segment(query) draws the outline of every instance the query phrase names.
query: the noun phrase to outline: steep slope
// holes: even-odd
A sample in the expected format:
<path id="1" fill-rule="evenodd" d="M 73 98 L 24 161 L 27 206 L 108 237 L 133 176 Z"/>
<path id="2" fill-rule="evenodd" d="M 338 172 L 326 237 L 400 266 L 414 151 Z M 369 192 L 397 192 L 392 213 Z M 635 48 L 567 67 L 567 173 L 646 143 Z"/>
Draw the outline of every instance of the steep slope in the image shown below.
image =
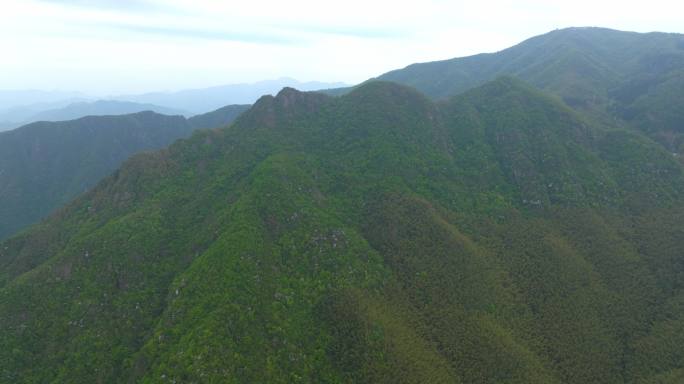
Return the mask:
<path id="1" fill-rule="evenodd" d="M 0 218 L 0 238 L 43 217 L 48 213 L 91 187 L 98 181 L 116 168 L 131 154 L 147 149 L 158 149 L 191 132 L 183 117 L 169 117 L 149 112 L 124 116 L 88 117 L 73 121 L 54 123 L 43 122 L 31 124 L 0 135 Z"/>
<path id="2" fill-rule="evenodd" d="M 558 101 L 509 78 L 503 78 L 438 105 L 412 89 L 389 83 L 373 81 L 338 99 L 284 88 L 276 97 L 265 96 L 228 128 L 198 132 L 162 151 L 139 155 L 126 162 L 121 169 L 41 224 L 0 245 L 0 376 L 2 382 L 248 382 L 623 383 L 674 382 L 681 376 L 682 276 L 684 168 L 657 144 L 638 134 L 595 126 Z"/>
<path id="3" fill-rule="evenodd" d="M 502 75 L 512 75 L 563 98 L 565 102 L 573 107 L 592 114 L 610 124 L 616 118 L 642 130 L 674 152 L 680 152 L 684 137 L 684 111 L 681 107 L 684 99 L 681 89 L 684 73 L 684 36 L 679 34 L 652 33 L 644 34 L 597 28 L 568 28 L 532 38 L 500 52 L 413 65 L 381 75 L 377 79 L 397 82 L 414 87 L 435 98 L 443 98 L 460 93 Z"/>
<path id="4" fill-rule="evenodd" d="M 187 137 L 195 129 L 228 125 L 246 107 L 242 106 L 228 106 L 219 110 L 185 120 L 182 116 L 167 116 L 149 112 L 118 116 L 91 116 L 72 121 L 52 123 L 48 122 L 33 123 L 0 135 L 0 238 L 4 238 L 24 227 L 37 221 L 78 195 L 84 192 L 113 171 L 127 158 L 140 151 L 163 148 L 179 138 Z"/>

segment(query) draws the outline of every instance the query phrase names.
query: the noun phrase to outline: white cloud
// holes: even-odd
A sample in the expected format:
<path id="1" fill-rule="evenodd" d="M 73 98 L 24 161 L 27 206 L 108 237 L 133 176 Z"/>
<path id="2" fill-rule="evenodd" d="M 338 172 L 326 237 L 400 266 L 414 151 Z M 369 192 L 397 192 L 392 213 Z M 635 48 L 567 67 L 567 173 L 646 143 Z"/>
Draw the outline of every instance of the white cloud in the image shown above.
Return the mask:
<path id="1" fill-rule="evenodd" d="M 0 16 L 0 89 L 14 88 L 73 89 L 102 94 L 204 86 L 285 76 L 308 80 L 356 82 L 414 62 L 440 59 L 502 49 L 528 37 L 561 27 L 595 25 L 627 30 L 684 32 L 681 18 L 683 7 L 674 1 L 633 2 L 506 0 L 472 2 L 439 0 L 412 2 L 353 0 L 338 2 L 299 0 L 285 1 L 139 0 L 0 0 L 3 4 Z"/>

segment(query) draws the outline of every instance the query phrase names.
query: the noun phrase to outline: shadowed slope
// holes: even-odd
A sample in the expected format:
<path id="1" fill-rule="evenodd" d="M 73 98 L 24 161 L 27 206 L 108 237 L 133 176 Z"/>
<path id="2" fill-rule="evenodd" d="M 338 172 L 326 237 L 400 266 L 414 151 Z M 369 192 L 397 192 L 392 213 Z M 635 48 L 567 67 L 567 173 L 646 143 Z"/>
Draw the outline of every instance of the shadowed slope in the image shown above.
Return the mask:
<path id="1" fill-rule="evenodd" d="M 181 138 L 189 136 L 194 129 L 224 126 L 233 121 L 248 106 L 228 106 L 219 110 L 187 119 L 180 116 L 166 116 L 151 112 L 142 112 L 129 115 L 113 116 L 89 116 L 77 120 L 60 122 L 38 122 L 0 134 L 0 238 L 4 238 L 41 219 L 54 210 L 90 188 L 117 168 L 126 159 L 137 152 L 162 148 Z"/>

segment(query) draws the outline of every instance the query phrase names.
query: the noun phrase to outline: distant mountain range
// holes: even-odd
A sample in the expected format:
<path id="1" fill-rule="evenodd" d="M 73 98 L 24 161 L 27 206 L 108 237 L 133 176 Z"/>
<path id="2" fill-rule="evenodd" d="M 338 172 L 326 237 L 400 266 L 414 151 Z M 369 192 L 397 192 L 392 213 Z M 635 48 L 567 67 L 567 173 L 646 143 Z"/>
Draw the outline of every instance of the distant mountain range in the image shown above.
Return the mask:
<path id="1" fill-rule="evenodd" d="M 6 108 L 0 108 L 0 131 L 12 129 L 31 122 L 38 121 L 33 118 L 35 115 L 45 111 L 56 110 L 67 107 L 72 104 L 88 101 L 85 99 L 64 99 L 59 101 L 45 102 L 40 102 Z"/>
<path id="2" fill-rule="evenodd" d="M 189 115 L 189 112 L 155 105 L 113 100 L 99 100 L 94 102 L 81 102 L 71 104 L 63 108 L 45 111 L 35 114 L 30 119 L 34 121 L 60 121 L 77 119 L 81 117 L 88 116 L 121 115 L 147 111 L 152 111 L 160 114 L 173 115 Z"/>
<path id="3" fill-rule="evenodd" d="M 62 103 L 66 100 L 85 100 L 91 98 L 87 95 L 79 92 L 65 91 L 53 91 L 31 90 L 0 90 L 0 111 L 35 104 L 41 104 Z"/>
<path id="4" fill-rule="evenodd" d="M 148 104 L 136 103 L 123 101 L 107 100 L 99 100 L 92 102 L 83 101 L 72 103 L 62 107 L 44 110 L 43 108 L 47 106 L 59 105 L 62 103 L 39 104 L 26 107 L 17 107 L 0 114 L 0 121 L 5 121 L 4 125 L 5 129 L 0 124 L 0 131 L 11 129 L 33 122 L 42 121 L 59 121 L 72 120 L 87 116 L 96 116 L 121 115 L 145 111 L 151 111 L 168 115 L 189 115 L 189 112 Z"/>
<path id="5" fill-rule="evenodd" d="M 147 103 L 185 110 L 195 113 L 202 113 L 219 108 L 226 105 L 237 104 L 252 104 L 260 97 L 264 95 L 274 95 L 283 88 L 290 87 L 305 91 L 342 87 L 345 83 L 302 82 L 289 78 L 279 78 L 281 79 L 263 81 L 252 83 L 226 85 L 200 89 L 185 90 L 174 92 L 160 92 L 137 95 L 127 95 L 115 97 L 115 99 L 131 101 L 141 103 Z"/>
<path id="6" fill-rule="evenodd" d="M 206 113 L 228 105 L 240 105 L 251 104 L 261 96 L 267 94 L 274 94 L 284 87 L 295 87 L 302 90 L 315 90 L 342 87 L 345 83 L 302 82 L 288 78 L 276 79 L 249 84 L 238 84 L 219 86 L 201 89 L 184 90 L 175 92 L 160 92 L 137 95 L 114 96 L 103 99 L 96 99 L 80 93 L 72 92 L 10 91 L 0 91 L 0 131 L 12 129 L 22 125 L 37 121 L 54 121 L 69 120 L 92 115 L 116 115 L 132 113 L 148 110 L 163 114 L 188 116 Z"/>

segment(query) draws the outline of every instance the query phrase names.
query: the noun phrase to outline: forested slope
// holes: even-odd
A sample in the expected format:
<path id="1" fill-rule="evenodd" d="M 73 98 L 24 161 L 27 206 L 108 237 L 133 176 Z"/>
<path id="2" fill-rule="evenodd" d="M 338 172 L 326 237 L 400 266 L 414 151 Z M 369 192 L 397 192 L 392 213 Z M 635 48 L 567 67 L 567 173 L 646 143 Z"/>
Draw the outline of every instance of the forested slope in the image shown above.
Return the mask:
<path id="1" fill-rule="evenodd" d="M 189 136 L 194 129 L 225 126 L 234 120 L 248 106 L 227 106 L 216 111 L 186 119 L 181 116 L 166 116 L 149 111 L 117 116 L 89 116 L 75 120 L 59 122 L 37 122 L 0 134 L 0 240 L 39 220 L 89 189 L 120 166 L 128 157 L 140 151 L 160 149 L 169 145 L 178 139 Z"/>
<path id="2" fill-rule="evenodd" d="M 560 97 L 573 108 L 589 114 L 604 124 L 629 126 L 646 133 L 672 152 L 684 153 L 684 36 L 680 34 L 624 32 L 602 28 L 569 28 L 555 31 L 529 39 L 517 45 L 499 52 L 427 63 L 419 63 L 381 75 L 378 79 L 397 82 L 414 87 L 432 97 L 439 99 L 458 94 L 503 75 L 515 76 L 543 90 Z"/>
<path id="3" fill-rule="evenodd" d="M 502 78 L 437 104 L 409 87 L 372 81 L 339 98 L 285 89 L 275 97 L 265 96 L 228 128 L 200 131 L 164 150 L 135 156 L 108 178 L 39 225 L 0 244 L 0 381 L 5 382 L 213 382 L 676 383 L 682 378 L 684 354 L 683 262 L 684 168 L 669 152 L 641 134 L 597 125 L 561 103 L 512 78 Z"/>

